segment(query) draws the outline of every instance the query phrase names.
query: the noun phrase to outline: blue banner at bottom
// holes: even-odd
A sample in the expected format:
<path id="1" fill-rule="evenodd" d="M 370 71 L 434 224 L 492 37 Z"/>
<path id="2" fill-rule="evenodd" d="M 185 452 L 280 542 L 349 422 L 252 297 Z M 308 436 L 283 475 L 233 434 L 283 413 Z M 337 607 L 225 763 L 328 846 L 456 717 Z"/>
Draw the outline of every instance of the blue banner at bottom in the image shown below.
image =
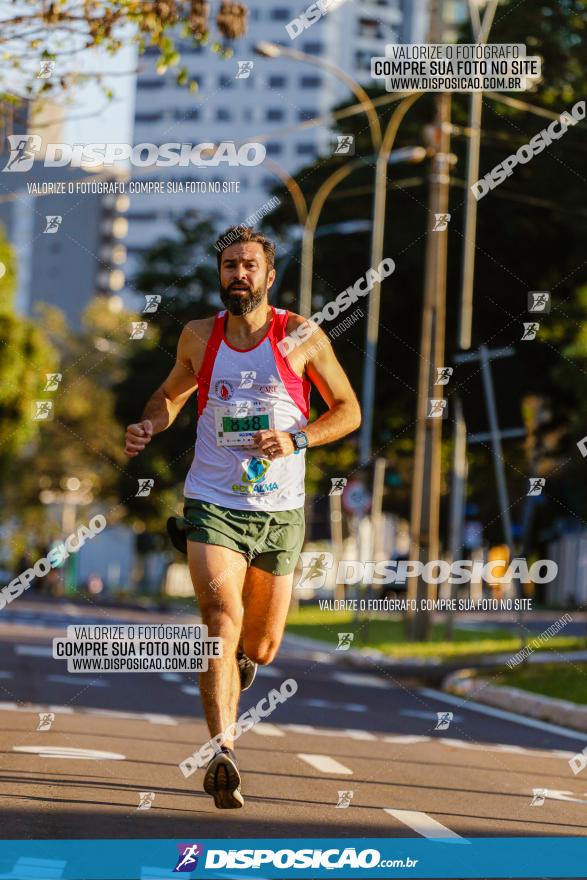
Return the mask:
<path id="1" fill-rule="evenodd" d="M 179 878 L 254 878 L 260 880 L 283 878 L 366 878 L 587 878 L 587 837 L 481 838 L 422 838 L 283 839 L 107 840 L 0 840 L 0 880 L 173 880 Z"/>

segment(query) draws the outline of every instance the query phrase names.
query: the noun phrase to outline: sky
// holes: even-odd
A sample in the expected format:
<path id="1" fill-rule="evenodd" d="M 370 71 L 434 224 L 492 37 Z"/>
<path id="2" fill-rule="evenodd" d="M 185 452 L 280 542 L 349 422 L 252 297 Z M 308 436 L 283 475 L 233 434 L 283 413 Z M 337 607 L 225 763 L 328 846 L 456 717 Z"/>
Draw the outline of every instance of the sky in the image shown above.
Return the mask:
<path id="1" fill-rule="evenodd" d="M 105 141 L 117 143 L 127 143 L 132 142 L 135 85 L 137 60 L 137 48 L 132 45 L 126 45 L 114 56 L 109 55 L 103 50 L 94 50 L 80 53 L 78 69 L 89 72 L 101 71 L 105 74 L 103 83 L 114 91 L 114 97 L 110 100 L 104 96 L 96 83 L 90 83 L 75 92 L 75 103 L 67 108 L 63 136 L 64 141 L 70 143 L 101 143 Z M 121 73 L 129 75 L 115 75 Z"/>

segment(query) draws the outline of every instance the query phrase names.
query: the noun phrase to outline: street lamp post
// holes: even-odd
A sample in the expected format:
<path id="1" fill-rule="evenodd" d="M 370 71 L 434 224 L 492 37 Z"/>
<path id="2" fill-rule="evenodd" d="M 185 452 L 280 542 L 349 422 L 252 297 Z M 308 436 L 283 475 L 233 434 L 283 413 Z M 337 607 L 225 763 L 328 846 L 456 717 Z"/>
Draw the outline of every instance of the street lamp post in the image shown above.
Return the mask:
<path id="1" fill-rule="evenodd" d="M 283 57 L 317 66 L 331 73 L 347 85 L 364 108 L 368 120 L 374 152 L 377 157 L 376 166 L 370 267 L 376 268 L 383 258 L 384 231 L 387 189 L 387 167 L 399 126 L 407 111 L 422 93 L 418 92 L 404 97 L 394 112 L 383 137 L 378 115 L 372 100 L 362 86 L 338 66 L 324 59 L 265 41 L 256 44 L 255 51 L 266 59 Z M 380 283 L 376 282 L 370 293 L 366 334 L 366 347 L 363 376 L 363 414 L 360 438 L 360 465 L 366 465 L 371 457 L 371 448 L 374 404 L 376 352 L 378 339 L 380 308 Z M 337 184 L 363 162 L 357 159 L 334 172 L 322 185 L 315 196 L 304 229 L 300 291 L 300 313 L 305 316 L 311 315 L 311 296 L 313 253 L 313 241 L 319 215 L 325 200 Z M 413 160 L 420 161 L 426 154 L 422 147 L 422 154 Z"/>
<path id="2" fill-rule="evenodd" d="M 382 139 L 381 128 L 376 110 L 371 99 L 365 90 L 353 78 L 337 65 L 325 59 L 310 55 L 300 51 L 280 46 L 264 40 L 255 45 L 255 52 L 264 57 L 273 59 L 283 57 L 317 66 L 331 73 L 348 86 L 364 108 L 367 116 L 374 150 L 378 150 Z"/>
<path id="3" fill-rule="evenodd" d="M 393 113 L 389 122 L 377 156 L 373 213 L 373 223 L 370 266 L 376 270 L 383 258 L 385 219 L 387 192 L 387 166 L 390 160 L 392 147 L 400 124 L 409 108 L 422 94 L 417 93 L 403 99 Z M 372 288 L 369 299 L 366 335 L 366 347 L 363 371 L 363 391 L 362 395 L 363 407 L 360 440 L 360 465 L 367 465 L 371 456 L 375 385 L 376 354 L 379 329 L 381 283 L 376 280 Z M 413 148 L 418 153 L 414 153 L 412 161 L 421 161 L 426 155 L 425 148 Z"/>

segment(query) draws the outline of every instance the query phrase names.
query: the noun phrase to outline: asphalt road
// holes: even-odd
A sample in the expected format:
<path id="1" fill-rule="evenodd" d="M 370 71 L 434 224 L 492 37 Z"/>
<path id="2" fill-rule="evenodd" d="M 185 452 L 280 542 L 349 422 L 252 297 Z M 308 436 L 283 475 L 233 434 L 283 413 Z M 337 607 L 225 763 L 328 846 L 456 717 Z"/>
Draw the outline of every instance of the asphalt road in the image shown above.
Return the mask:
<path id="1" fill-rule="evenodd" d="M 243 810 L 220 812 L 202 790 L 202 769 L 186 779 L 177 765 L 208 740 L 195 675 L 166 673 L 68 675 L 65 662 L 51 658 L 51 638 L 64 635 L 67 624 L 89 624 L 197 622 L 193 615 L 113 610 L 66 602 L 21 599 L 0 612 L 0 805 L 2 838 L 191 838 L 196 827 L 200 838 L 255 837 L 399 837 L 587 835 L 587 772 L 574 776 L 567 760 L 587 744 L 583 735 L 487 708 L 483 709 L 435 691 L 393 680 L 375 668 L 369 673 L 344 668 L 339 652 L 310 651 L 287 641 L 272 666 L 262 671 L 241 702 L 241 713 L 288 677 L 297 680 L 299 690 L 266 721 L 242 736 L 237 744 L 246 804 Z M 436 730 L 437 712 L 454 712 L 448 729 Z M 40 712 L 55 714 L 49 730 L 38 731 Z M 149 809 L 138 809 L 141 791 L 155 795 Z M 547 789 L 544 803 L 532 805 L 533 789 Z M 348 808 L 337 807 L 340 791 L 352 791 Z"/>

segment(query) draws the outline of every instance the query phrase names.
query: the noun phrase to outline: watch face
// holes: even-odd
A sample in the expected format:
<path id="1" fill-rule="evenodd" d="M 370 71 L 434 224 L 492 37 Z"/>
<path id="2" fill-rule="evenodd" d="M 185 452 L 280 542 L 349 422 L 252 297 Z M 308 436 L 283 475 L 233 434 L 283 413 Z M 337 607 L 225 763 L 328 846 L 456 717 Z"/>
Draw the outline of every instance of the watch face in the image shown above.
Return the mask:
<path id="1" fill-rule="evenodd" d="M 308 442 L 307 435 L 303 432 L 299 432 L 294 435 L 294 443 L 298 449 L 307 448 Z"/>

